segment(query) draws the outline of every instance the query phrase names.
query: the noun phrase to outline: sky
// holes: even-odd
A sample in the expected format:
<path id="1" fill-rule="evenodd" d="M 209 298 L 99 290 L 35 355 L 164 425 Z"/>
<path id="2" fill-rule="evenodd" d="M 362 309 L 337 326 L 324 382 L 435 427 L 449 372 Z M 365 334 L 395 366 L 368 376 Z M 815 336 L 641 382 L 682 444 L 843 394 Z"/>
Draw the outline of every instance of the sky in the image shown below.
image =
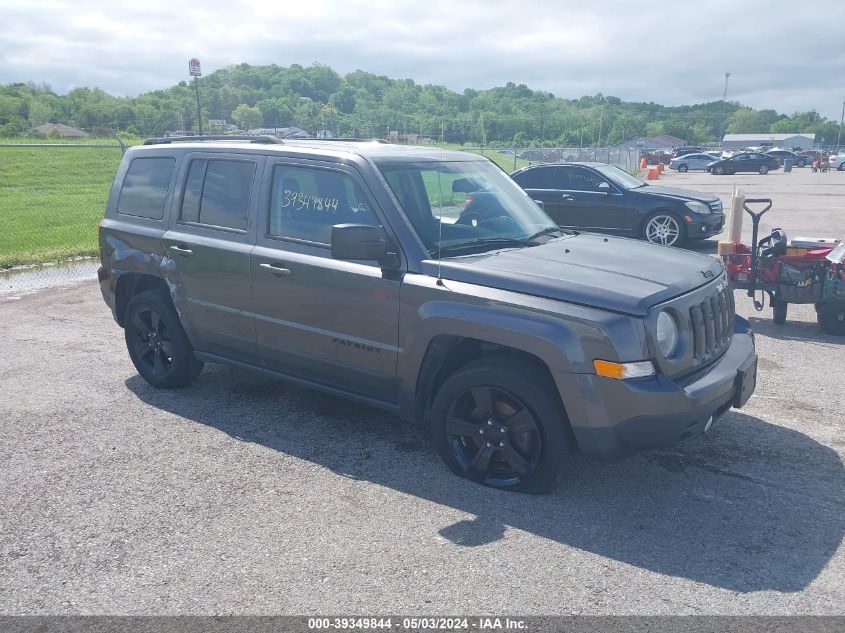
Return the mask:
<path id="1" fill-rule="evenodd" d="M 113 94 L 132 96 L 188 79 L 187 61 L 199 57 L 205 74 L 234 63 L 291 65 L 327 64 L 343 74 L 359 69 L 387 76 L 443 85 L 457 91 L 495 87 L 510 81 L 567 98 L 603 93 L 627 100 L 679 105 L 721 100 L 726 72 L 730 72 L 726 99 L 760 109 L 770 108 L 786 114 L 814 109 L 829 119 L 839 120 L 845 95 L 845 3 L 825 0 L 683 0 L 652 2 L 637 0 L 521 0 L 501 3 L 494 0 L 342 0 L 205 0 L 191 5 L 172 1 L 79 0 L 75 1 L 0 0 L 0 84 L 21 81 L 47 82 L 60 95 L 77 86 L 97 86 Z"/>

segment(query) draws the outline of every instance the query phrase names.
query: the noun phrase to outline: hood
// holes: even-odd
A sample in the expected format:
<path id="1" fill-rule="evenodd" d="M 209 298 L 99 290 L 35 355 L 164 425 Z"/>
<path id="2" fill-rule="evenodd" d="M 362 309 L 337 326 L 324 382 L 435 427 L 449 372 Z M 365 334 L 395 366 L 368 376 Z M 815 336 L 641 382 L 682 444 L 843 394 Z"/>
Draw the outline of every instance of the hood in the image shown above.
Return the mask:
<path id="1" fill-rule="evenodd" d="M 717 201 L 719 198 L 711 194 L 694 191 L 678 188 L 668 187 L 657 185 L 647 185 L 649 186 L 631 190 L 633 192 L 639 192 L 651 195 L 656 195 L 675 199 L 694 200 L 708 203 Z"/>
<path id="2" fill-rule="evenodd" d="M 653 245 L 635 240 L 591 234 L 579 235 L 552 240 L 540 246 L 494 251 L 478 255 L 445 258 L 440 261 L 440 276 L 445 280 L 452 280 L 569 302 L 634 315 L 645 315 L 649 308 L 708 283 L 722 275 L 723 264 L 714 258 L 679 249 Z M 437 260 L 425 260 L 422 271 L 431 276 L 438 276 Z"/>

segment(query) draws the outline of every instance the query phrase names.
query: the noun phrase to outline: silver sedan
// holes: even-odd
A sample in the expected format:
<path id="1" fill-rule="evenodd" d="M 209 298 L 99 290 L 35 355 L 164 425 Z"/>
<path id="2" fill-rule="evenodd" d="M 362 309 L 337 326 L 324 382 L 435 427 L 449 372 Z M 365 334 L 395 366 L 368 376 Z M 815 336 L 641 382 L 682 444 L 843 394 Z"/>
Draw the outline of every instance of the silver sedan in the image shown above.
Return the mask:
<path id="1" fill-rule="evenodd" d="M 698 170 L 705 171 L 708 164 L 713 163 L 716 159 L 707 154 L 701 153 L 694 153 L 674 158 L 670 161 L 669 168 L 684 172 Z"/>

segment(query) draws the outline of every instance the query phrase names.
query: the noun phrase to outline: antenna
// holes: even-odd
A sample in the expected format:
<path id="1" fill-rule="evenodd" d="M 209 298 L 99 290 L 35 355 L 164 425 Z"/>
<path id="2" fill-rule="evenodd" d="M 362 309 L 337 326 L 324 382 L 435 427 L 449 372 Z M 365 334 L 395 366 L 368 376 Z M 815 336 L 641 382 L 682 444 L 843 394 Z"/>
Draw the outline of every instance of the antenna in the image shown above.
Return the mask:
<path id="1" fill-rule="evenodd" d="M 441 255 L 442 235 L 442 204 L 443 198 L 441 176 L 443 165 L 443 150 L 441 147 L 441 159 L 438 166 L 437 178 L 438 184 L 438 267 L 437 278 L 436 285 L 443 286 L 441 271 L 442 269 Z"/>

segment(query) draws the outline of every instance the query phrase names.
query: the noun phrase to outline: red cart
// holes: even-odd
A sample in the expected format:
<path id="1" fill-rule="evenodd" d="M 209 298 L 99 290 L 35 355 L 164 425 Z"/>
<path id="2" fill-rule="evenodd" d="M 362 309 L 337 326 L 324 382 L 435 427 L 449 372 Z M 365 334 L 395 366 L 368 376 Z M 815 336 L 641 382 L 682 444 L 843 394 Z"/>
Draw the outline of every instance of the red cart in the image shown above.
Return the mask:
<path id="1" fill-rule="evenodd" d="M 837 247 L 805 251 L 801 254 L 788 254 L 789 245 L 785 233 L 780 229 L 773 229 L 771 233 L 758 241 L 759 220 L 772 206 L 772 199 L 747 199 L 744 205 L 745 211 L 751 216 L 753 224 L 752 241 L 753 249 L 741 243 L 736 245 L 734 253 L 723 256 L 731 285 L 735 289 L 745 289 L 759 312 L 765 308 L 765 296 L 768 295 L 774 322 L 780 324 L 786 321 L 789 304 L 814 304 L 818 322 L 824 331 L 836 335 L 845 335 L 845 244 L 840 243 Z M 766 205 L 756 213 L 749 205 Z"/>

